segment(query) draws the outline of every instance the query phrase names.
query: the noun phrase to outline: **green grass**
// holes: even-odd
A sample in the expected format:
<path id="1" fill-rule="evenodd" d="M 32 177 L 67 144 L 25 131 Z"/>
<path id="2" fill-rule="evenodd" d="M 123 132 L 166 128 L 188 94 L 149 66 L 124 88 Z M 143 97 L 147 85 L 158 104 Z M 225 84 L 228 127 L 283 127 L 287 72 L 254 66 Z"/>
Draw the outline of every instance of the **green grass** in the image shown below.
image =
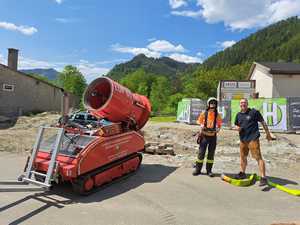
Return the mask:
<path id="1" fill-rule="evenodd" d="M 152 122 L 175 122 L 176 120 L 176 116 L 154 116 L 156 117 L 151 117 L 150 120 Z"/>

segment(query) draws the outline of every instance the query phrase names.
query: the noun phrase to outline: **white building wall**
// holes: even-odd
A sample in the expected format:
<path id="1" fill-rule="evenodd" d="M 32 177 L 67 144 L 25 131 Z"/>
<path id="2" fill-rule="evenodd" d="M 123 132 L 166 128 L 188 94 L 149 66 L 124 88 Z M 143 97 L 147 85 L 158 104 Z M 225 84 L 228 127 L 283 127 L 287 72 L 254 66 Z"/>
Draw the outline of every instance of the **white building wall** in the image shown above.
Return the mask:
<path id="1" fill-rule="evenodd" d="M 268 71 L 265 71 L 261 69 L 256 66 L 256 67 L 254 70 L 250 79 L 252 80 L 256 80 L 256 92 L 259 92 L 259 97 L 270 98 L 272 98 L 273 92 L 273 82 L 272 75 L 269 74 Z"/>
<path id="2" fill-rule="evenodd" d="M 300 74 L 298 75 L 274 75 L 273 78 L 273 97 L 293 97 L 300 96 Z"/>

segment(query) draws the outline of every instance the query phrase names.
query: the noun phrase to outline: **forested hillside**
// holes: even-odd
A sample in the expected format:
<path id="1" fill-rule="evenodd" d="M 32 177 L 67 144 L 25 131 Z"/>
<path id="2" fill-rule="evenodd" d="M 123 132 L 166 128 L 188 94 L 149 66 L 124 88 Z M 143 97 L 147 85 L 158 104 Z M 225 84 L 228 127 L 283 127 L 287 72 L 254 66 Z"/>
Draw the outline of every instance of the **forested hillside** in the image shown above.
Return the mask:
<path id="1" fill-rule="evenodd" d="M 216 96 L 216 90 L 219 80 L 230 79 L 246 79 L 250 68 L 254 61 L 285 62 L 296 62 L 300 63 L 300 19 L 293 17 L 269 26 L 236 43 L 235 45 L 217 53 L 204 61 L 203 64 L 189 64 L 181 63 L 165 57 L 159 59 L 149 58 L 143 55 L 136 56 L 132 61 L 115 66 L 108 76 L 119 81 L 133 91 L 148 96 L 153 104 L 153 111 L 157 114 L 175 114 L 178 101 L 184 97 L 190 97 L 206 99 L 210 96 Z"/>
<path id="2" fill-rule="evenodd" d="M 220 68 L 245 63 L 251 63 L 254 61 L 282 61 L 286 62 L 291 61 L 300 63 L 300 19 L 297 17 L 294 17 L 284 20 L 265 28 L 257 32 L 242 40 L 233 46 L 210 57 L 202 65 L 207 68 Z"/>
<path id="3" fill-rule="evenodd" d="M 44 77 L 49 80 L 52 81 L 56 80 L 59 74 L 59 72 L 54 69 L 50 68 L 51 69 L 40 69 L 36 68 L 38 69 L 28 69 L 20 70 L 20 71 L 25 73 L 28 74 L 37 74 Z"/>
<path id="4" fill-rule="evenodd" d="M 139 69 L 143 69 L 146 73 L 151 74 L 162 74 L 172 80 L 176 79 L 177 76 L 185 71 L 189 68 L 196 68 L 199 64 L 188 64 L 181 62 L 179 62 L 167 57 L 155 58 L 148 58 L 143 54 L 139 54 L 129 61 L 128 62 L 117 65 L 106 75 L 115 80 L 119 80 L 131 73 Z"/>

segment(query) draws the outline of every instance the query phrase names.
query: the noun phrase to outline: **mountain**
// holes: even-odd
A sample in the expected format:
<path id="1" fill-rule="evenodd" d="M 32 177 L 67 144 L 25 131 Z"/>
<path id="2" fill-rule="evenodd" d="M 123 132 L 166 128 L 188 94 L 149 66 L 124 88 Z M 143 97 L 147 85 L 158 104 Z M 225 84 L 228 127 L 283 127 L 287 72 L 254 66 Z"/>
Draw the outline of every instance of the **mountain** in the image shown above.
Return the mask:
<path id="1" fill-rule="evenodd" d="M 56 79 L 59 73 L 59 72 L 54 69 L 50 68 L 51 69 L 42 69 L 36 68 L 38 69 L 31 69 L 19 70 L 22 72 L 28 74 L 36 74 L 41 75 L 47 78 L 52 81 Z"/>
<path id="2" fill-rule="evenodd" d="M 167 57 L 157 58 L 159 59 L 149 58 L 142 54 L 136 56 L 128 62 L 117 65 L 109 72 L 107 76 L 117 80 L 119 80 L 129 74 L 139 69 L 144 69 L 146 73 L 151 73 L 164 75 L 170 78 L 175 78 L 187 71 L 191 73 L 199 68 L 211 69 L 216 68 L 224 68 L 237 65 L 246 64 L 251 64 L 255 61 L 274 62 L 295 62 L 300 63 L 300 18 L 296 17 L 291 17 L 291 18 L 278 22 L 256 32 L 238 42 L 231 47 L 219 52 L 208 58 L 201 64 L 188 64 L 176 61 Z"/>
<path id="3" fill-rule="evenodd" d="M 279 61 L 284 62 L 296 62 L 300 63 L 300 18 L 296 17 L 292 17 L 288 19 L 278 22 L 258 31 L 246 38 L 238 42 L 233 46 L 215 54 L 203 62 L 203 66 L 209 69 L 226 67 L 246 63 L 251 63 L 254 61 L 264 61 L 275 62 Z"/>
<path id="4" fill-rule="evenodd" d="M 174 80 L 177 75 L 189 69 L 196 67 L 201 64 L 194 63 L 196 64 L 190 64 L 179 62 L 167 57 L 155 58 L 151 58 L 147 57 L 143 54 L 139 54 L 131 60 L 127 62 L 116 65 L 107 75 L 109 77 L 115 80 L 119 80 L 129 74 L 139 69 L 143 69 L 147 73 L 162 75 L 166 76 L 172 80 Z"/>
<path id="5" fill-rule="evenodd" d="M 139 93 L 147 96 L 151 100 L 153 115 L 175 115 L 177 108 L 177 103 L 183 98 L 199 98 L 204 100 L 212 96 L 216 96 L 218 84 L 220 80 L 242 80 L 246 78 L 251 66 L 254 61 L 261 62 L 293 62 L 300 63 L 300 19 L 296 16 L 271 25 L 252 34 L 237 43 L 231 47 L 219 52 L 208 58 L 201 64 L 187 64 L 165 57 L 157 59 L 149 58 L 144 55 L 138 55 L 128 62 L 117 65 L 111 70 L 108 76 L 119 81 L 135 93 Z"/>
<path id="6" fill-rule="evenodd" d="M 193 71 L 183 74 L 182 78 L 183 84 L 182 92 L 185 97 L 197 97 L 202 99 L 206 99 L 211 96 L 216 96 L 216 90 L 220 80 L 242 80 L 247 78 L 250 68 L 254 61 L 259 62 L 293 62 L 300 63 L 300 19 L 297 17 L 291 17 L 291 18 L 278 22 L 260 30 L 235 44 L 231 47 L 219 52 L 208 58 L 199 66 Z"/>

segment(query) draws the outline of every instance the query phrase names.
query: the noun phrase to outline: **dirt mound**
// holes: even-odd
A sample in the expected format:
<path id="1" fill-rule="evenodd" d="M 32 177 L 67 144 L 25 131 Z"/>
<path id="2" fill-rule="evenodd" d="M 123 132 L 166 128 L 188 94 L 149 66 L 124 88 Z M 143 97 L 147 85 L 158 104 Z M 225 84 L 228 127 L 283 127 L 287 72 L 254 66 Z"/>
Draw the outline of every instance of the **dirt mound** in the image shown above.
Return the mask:
<path id="1" fill-rule="evenodd" d="M 43 125 L 47 125 L 56 124 L 60 116 L 59 114 L 45 112 L 32 116 L 25 116 L 19 117 L 13 127 L 6 129 L 0 129 L 0 151 L 21 152 L 29 151 L 32 147 L 34 143 L 37 132 L 39 127 Z"/>
<path id="2" fill-rule="evenodd" d="M 159 149 L 159 146 L 166 146 L 164 145 L 172 146 L 175 157 L 161 157 L 168 161 L 176 161 L 176 165 L 190 166 L 195 159 L 198 148 L 196 141 L 196 135 L 199 129 L 198 125 L 190 125 L 179 123 L 154 123 L 148 122 L 143 130 L 148 148 L 152 151 L 156 148 Z M 299 164 L 300 160 L 300 148 L 299 135 L 293 134 L 285 134 L 275 133 L 276 141 L 269 142 L 264 138 L 265 134 L 261 133 L 261 147 L 263 155 L 267 164 L 267 168 L 269 169 L 280 166 L 289 167 L 289 166 Z M 226 129 L 222 129 L 218 136 L 218 144 L 215 159 L 216 163 L 215 167 L 221 171 L 225 168 L 232 168 L 239 169 L 239 137 L 236 131 Z M 257 166 L 255 161 L 249 158 L 249 167 L 256 168 Z"/>

